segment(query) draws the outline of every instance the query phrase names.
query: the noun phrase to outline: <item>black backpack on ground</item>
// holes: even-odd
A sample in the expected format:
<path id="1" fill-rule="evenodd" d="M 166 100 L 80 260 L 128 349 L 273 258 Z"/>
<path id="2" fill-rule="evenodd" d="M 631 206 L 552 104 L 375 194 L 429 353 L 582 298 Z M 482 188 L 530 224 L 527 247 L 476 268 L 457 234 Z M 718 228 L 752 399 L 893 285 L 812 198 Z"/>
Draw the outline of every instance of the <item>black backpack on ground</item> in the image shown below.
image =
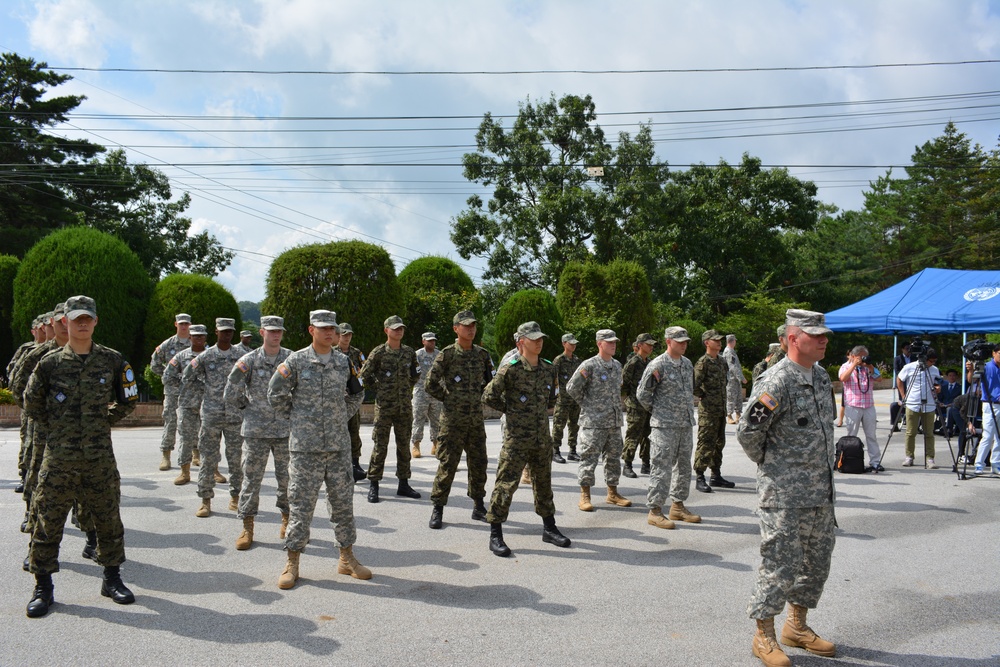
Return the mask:
<path id="1" fill-rule="evenodd" d="M 836 468 L 838 472 L 852 474 L 858 474 L 866 472 L 864 460 L 864 446 L 862 440 L 856 436 L 843 436 L 836 442 Z"/>

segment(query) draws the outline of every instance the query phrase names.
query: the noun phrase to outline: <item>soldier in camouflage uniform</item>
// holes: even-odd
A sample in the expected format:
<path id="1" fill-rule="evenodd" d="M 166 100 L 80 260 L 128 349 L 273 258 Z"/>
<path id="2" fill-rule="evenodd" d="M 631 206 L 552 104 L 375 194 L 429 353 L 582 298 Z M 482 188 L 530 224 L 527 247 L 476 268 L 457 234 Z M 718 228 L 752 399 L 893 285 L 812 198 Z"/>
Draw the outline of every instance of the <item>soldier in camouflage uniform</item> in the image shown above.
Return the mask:
<path id="1" fill-rule="evenodd" d="M 457 342 L 442 349 L 425 380 L 425 391 L 432 397 L 442 402 L 438 449 L 439 466 L 433 485 L 431 496 L 433 507 L 430 528 L 441 528 L 443 508 L 447 504 L 452 484 L 464 450 L 468 469 L 468 496 L 474 500 L 473 520 L 486 521 L 486 510 L 484 502 L 488 460 L 484 416 L 481 400 L 483 390 L 492 378 L 493 366 L 489 353 L 483 348 L 473 343 L 477 330 L 477 322 L 472 311 L 461 311 L 452 318 Z"/>
<path id="2" fill-rule="evenodd" d="M 201 393 L 193 381 L 184 382 L 183 375 L 192 360 L 205 350 L 207 339 L 207 328 L 200 324 L 192 324 L 189 329 L 191 347 L 183 349 L 170 359 L 163 373 L 162 378 L 165 392 L 169 390 L 177 393 L 177 436 L 179 447 L 177 463 L 182 471 L 174 481 L 175 486 L 190 483 L 190 471 L 194 454 L 198 446 L 198 436 L 201 426 Z"/>
<path id="3" fill-rule="evenodd" d="M 581 496 L 578 506 L 583 511 L 594 511 L 589 492 L 595 480 L 595 470 L 602 454 L 605 458 L 605 480 L 608 488 L 606 503 L 622 507 L 631 507 L 631 501 L 621 496 L 617 490 L 621 469 L 621 456 L 623 445 L 621 434 L 622 418 L 621 386 L 622 382 L 622 365 L 613 357 L 618 341 L 615 332 L 609 329 L 596 331 L 598 354 L 583 362 L 566 386 L 566 390 L 581 407 L 580 462 L 578 477 L 581 488 Z"/>
<path id="4" fill-rule="evenodd" d="M 736 424 L 742 411 L 743 403 L 743 386 L 747 381 L 736 350 L 736 336 L 729 333 L 726 337 L 726 346 L 722 351 L 721 356 L 727 363 L 728 372 L 727 379 L 727 423 Z"/>
<path id="5" fill-rule="evenodd" d="M 242 347 L 248 353 L 253 351 L 252 342 L 252 332 L 249 330 L 242 330 L 240 333 L 240 341 L 237 345 L 237 347 Z"/>
<path id="6" fill-rule="evenodd" d="M 413 421 L 412 430 L 412 457 L 421 458 L 420 445 L 422 440 L 425 421 L 429 423 L 430 438 L 432 443 L 431 456 L 436 455 L 441 407 L 441 402 L 429 396 L 424 389 L 423 382 L 439 353 L 436 347 L 436 335 L 432 332 L 424 332 L 422 336 L 422 348 L 416 351 L 417 369 L 419 376 L 414 388 L 412 402 Z"/>
<path id="7" fill-rule="evenodd" d="M 770 343 L 767 354 L 764 359 L 757 363 L 752 370 L 752 382 L 756 383 L 758 377 L 767 370 L 770 359 L 782 350 L 780 343 Z"/>
<path id="8" fill-rule="evenodd" d="M 29 554 L 30 570 L 36 577 L 36 586 L 26 610 L 28 617 L 44 616 L 54 601 L 51 575 L 59 570 L 58 554 L 65 522 L 73 503 L 77 501 L 93 513 L 97 538 L 97 562 L 105 567 L 101 594 L 120 604 L 134 603 L 134 596 L 121 580 L 119 565 L 124 561 L 124 530 L 119 512 L 120 479 L 111 443 L 111 425 L 130 414 L 139 396 L 132 369 L 118 352 L 93 342 L 93 332 L 97 322 L 96 303 L 87 296 L 73 296 L 66 301 L 66 319 L 69 341 L 65 347 L 50 352 L 39 361 L 28 383 L 24 396 L 25 412 L 45 430 L 46 446 L 33 501 L 35 521 Z"/>
<path id="9" fill-rule="evenodd" d="M 701 517 L 689 512 L 683 504 L 689 495 L 691 476 L 692 429 L 694 423 L 693 388 L 693 366 L 684 355 L 690 338 L 684 328 L 675 326 L 665 329 L 666 352 L 648 364 L 638 384 L 637 399 L 651 414 L 651 469 L 647 498 L 648 513 L 647 524 L 661 528 L 674 529 L 674 521 L 700 523 Z M 664 517 L 662 509 L 668 498 L 672 501 L 668 515 Z"/>
<path id="10" fill-rule="evenodd" d="M 236 550 L 248 550 L 253 542 L 255 517 L 258 511 L 260 489 L 269 456 L 273 456 L 277 495 L 277 505 L 282 517 L 279 537 L 284 539 L 289 518 L 288 490 L 288 444 L 289 424 L 286 413 L 278 414 L 271 406 L 267 397 L 269 382 L 277 367 L 292 353 L 280 345 L 284 331 L 283 318 L 275 316 L 262 316 L 260 334 L 263 339 L 263 346 L 246 354 L 237 361 L 230 372 L 225 391 L 226 409 L 232 413 L 242 413 L 241 435 L 243 439 L 241 463 L 243 478 L 238 504 L 237 517 L 243 521 L 243 530 L 236 541 Z"/>
<path id="11" fill-rule="evenodd" d="M 637 450 L 642 463 L 641 470 L 642 474 L 650 474 L 650 412 L 637 401 L 636 392 L 640 380 L 649 363 L 649 357 L 655 345 L 655 339 L 650 333 L 641 333 L 634 342 L 635 354 L 630 357 L 623 367 L 621 395 L 626 409 L 626 433 L 622 456 L 623 466 L 622 474 L 626 477 L 637 478 L 632 466 Z"/>
<path id="12" fill-rule="evenodd" d="M 18 367 L 26 355 L 39 346 L 47 342 L 45 328 L 42 322 L 43 316 L 39 316 L 33 320 L 31 330 L 33 340 L 19 346 L 7 367 L 7 373 L 8 381 L 12 383 Z M 20 446 L 18 456 L 18 468 L 20 483 L 17 492 L 23 492 L 28 466 L 30 462 L 25 455 L 25 450 L 30 444 L 30 430 L 28 417 L 22 409 L 20 416 L 21 420 L 20 429 Z"/>
<path id="13" fill-rule="evenodd" d="M 578 342 L 573 333 L 567 333 L 562 336 L 563 353 L 555 357 L 553 364 L 557 378 L 557 401 L 554 409 L 552 425 L 553 457 L 554 462 L 579 461 L 577 453 L 577 440 L 579 428 L 580 407 L 565 390 L 566 385 L 577 370 L 582 360 L 574 355 Z M 568 454 L 564 459 L 560 452 L 563 430 L 568 425 Z"/>
<path id="14" fill-rule="evenodd" d="M 289 522 L 285 540 L 287 562 L 278 582 L 279 589 L 291 589 L 299 578 L 299 556 L 309 541 L 310 528 L 320 488 L 325 483 L 335 543 L 341 552 L 337 572 L 361 579 L 371 579 L 371 571 L 359 563 L 353 554 L 352 547 L 356 540 L 353 504 L 353 489 L 350 441 L 346 425 L 350 416 L 358 410 L 364 399 L 364 391 L 349 359 L 335 347 L 339 338 L 335 313 L 324 310 L 311 311 L 309 331 L 313 344 L 289 355 L 269 380 L 268 398 L 276 413 L 290 419 L 289 450 Z"/>
<path id="15" fill-rule="evenodd" d="M 372 434 L 374 445 L 367 476 L 370 481 L 368 503 L 379 503 L 379 483 L 383 476 L 391 428 L 395 436 L 398 484 L 396 495 L 416 499 L 422 497 L 407 482 L 411 476 L 409 442 L 412 425 L 412 389 L 419 376 L 414 349 L 401 343 L 406 328 L 399 316 L 391 316 L 383 322 L 387 341 L 373 349 L 361 371 L 361 381 L 376 392 L 375 414 Z"/>
<path id="16" fill-rule="evenodd" d="M 176 334 L 171 336 L 156 347 L 151 357 L 150 370 L 161 379 L 168 363 L 179 351 L 191 347 L 190 337 L 191 315 L 184 313 L 175 314 L 175 324 Z M 162 407 L 163 425 L 163 431 L 160 448 L 162 457 L 159 469 L 165 471 L 171 468 L 170 454 L 175 447 L 177 424 L 177 387 L 168 388 L 164 385 L 164 394 Z"/>
<path id="17" fill-rule="evenodd" d="M 229 472 L 230 496 L 229 509 L 235 512 L 238 508 L 238 497 L 242 485 L 240 415 L 228 412 L 224 397 L 224 390 L 232 367 L 243 354 L 230 344 L 235 331 L 235 320 L 228 318 L 216 318 L 217 343 L 195 357 L 185 369 L 183 375 L 184 391 L 201 398 L 201 425 L 198 436 L 198 447 L 203 458 L 198 478 L 198 496 L 203 500 L 195 514 L 199 519 L 211 516 L 211 501 L 216 483 L 226 483 L 218 469 L 221 458 L 220 441 L 225 437 L 225 454 Z"/>
<path id="18" fill-rule="evenodd" d="M 44 329 L 41 328 L 39 317 L 32 320 L 30 328 L 31 340 L 21 344 L 15 351 L 12 357 L 7 364 L 4 375 L 4 379 L 8 386 L 13 377 L 14 369 L 23 354 L 25 354 L 32 348 L 44 341 Z"/>
<path id="19" fill-rule="evenodd" d="M 723 336 L 713 328 L 703 332 L 702 339 L 707 351 L 694 365 L 694 395 L 701 400 L 698 409 L 698 438 L 694 461 L 697 490 L 708 493 L 712 491 L 712 487 L 725 488 L 732 488 L 736 485 L 721 476 L 722 452 L 725 445 L 727 363 L 719 356 L 722 346 Z M 704 472 L 708 467 L 712 472 L 710 480 L 706 483 Z"/>
<path id="20" fill-rule="evenodd" d="M 532 471 L 535 511 L 543 520 L 542 541 L 561 547 L 570 547 L 570 540 L 560 533 L 555 523 L 555 511 L 551 482 L 552 449 L 548 426 L 548 409 L 555 405 L 555 372 L 551 363 L 539 357 L 545 335 L 536 322 L 526 322 L 518 327 L 518 353 L 502 366 L 483 392 L 482 403 L 508 416 L 503 445 L 499 455 L 497 475 L 487 520 L 491 524 L 490 550 L 497 556 L 506 557 L 512 553 L 503 538 L 502 525 L 506 520 L 514 493 L 517 489 L 521 470 L 527 465 Z"/>
<path id="21" fill-rule="evenodd" d="M 835 460 L 834 427 L 836 412 L 828 373 L 816 363 L 825 357 L 828 329 L 822 313 L 792 309 L 786 312 L 788 357 L 767 371 L 755 385 L 737 429 L 738 440 L 749 458 L 757 464 L 757 473 L 762 561 L 747 613 L 758 623 L 751 650 L 767 665 L 790 665 L 775 637 L 774 618 L 788 602 L 788 615 L 779 640 L 784 645 L 800 647 L 820 656 L 835 656 L 835 645 L 818 637 L 806 623 L 806 611 L 817 606 L 829 573 L 835 538 L 833 469 Z"/>
<path id="22" fill-rule="evenodd" d="M 367 473 L 360 465 L 360 459 L 362 451 L 362 441 L 360 435 L 361 414 L 359 410 L 353 414 L 348 423 L 348 428 L 352 449 L 352 469 L 355 482 L 365 479 Z M 351 341 L 353 337 L 353 329 L 349 323 L 339 323 L 338 328 L 340 335 L 338 349 L 344 354 L 348 356 L 353 366 L 357 371 L 362 368 L 366 358 L 360 349 L 351 345 Z"/>

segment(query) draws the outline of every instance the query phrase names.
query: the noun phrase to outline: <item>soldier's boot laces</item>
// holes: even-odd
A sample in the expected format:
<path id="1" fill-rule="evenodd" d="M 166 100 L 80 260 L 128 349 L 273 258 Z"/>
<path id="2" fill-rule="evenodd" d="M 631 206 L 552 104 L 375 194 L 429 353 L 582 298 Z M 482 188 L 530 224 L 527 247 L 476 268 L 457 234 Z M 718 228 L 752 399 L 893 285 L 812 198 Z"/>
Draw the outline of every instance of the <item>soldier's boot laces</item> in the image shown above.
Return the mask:
<path id="1" fill-rule="evenodd" d="M 279 539 L 285 539 L 286 533 L 289 520 L 289 513 L 281 513 L 281 522 L 279 530 Z"/>
<path id="2" fill-rule="evenodd" d="M 285 567 L 278 580 L 278 585 L 279 589 L 285 590 L 293 588 L 299 577 L 299 561 L 301 552 L 289 550 L 287 553 L 287 561 Z"/>
<path id="3" fill-rule="evenodd" d="M 170 455 L 169 451 L 163 451 L 161 462 L 158 469 L 161 471 L 166 471 L 171 469 L 171 462 Z"/>
<path id="4" fill-rule="evenodd" d="M 484 503 L 484 499 L 481 498 L 474 500 L 474 508 L 472 512 L 471 518 L 477 521 L 486 522 L 487 509 Z"/>
<path id="5" fill-rule="evenodd" d="M 370 569 L 360 564 L 353 554 L 352 546 L 340 548 L 340 556 L 338 564 L 338 573 L 348 575 L 354 578 L 362 580 L 367 580 L 372 578 L 372 573 Z"/>
<path id="6" fill-rule="evenodd" d="M 191 481 L 190 470 L 192 464 L 184 464 L 180 466 L 181 470 L 180 474 L 175 478 L 173 483 L 178 486 L 187 484 Z"/>
<path id="7" fill-rule="evenodd" d="M 105 566 L 104 568 L 101 592 L 102 596 L 111 598 L 116 604 L 126 605 L 135 602 L 135 597 L 131 590 L 126 587 L 121 578 L 119 566 Z"/>
<path id="8" fill-rule="evenodd" d="M 220 484 L 224 484 L 228 482 L 227 478 L 221 474 L 217 467 L 214 473 L 214 478 L 216 483 Z"/>
<path id="9" fill-rule="evenodd" d="M 834 644 L 819 637 L 806 623 L 807 608 L 789 602 L 787 617 L 781 633 L 781 643 L 788 646 L 803 648 L 814 654 L 826 657 L 833 657 L 836 653 L 836 648 Z"/>
<path id="10" fill-rule="evenodd" d="M 696 475 L 696 488 L 699 492 L 708 493 L 712 493 L 712 488 L 708 484 L 703 473 Z"/>
<path id="11" fill-rule="evenodd" d="M 511 555 L 511 551 L 504 541 L 501 523 L 492 523 L 489 544 L 491 552 L 500 557 L 507 557 Z"/>
<path id="12" fill-rule="evenodd" d="M 631 507 L 632 502 L 618 493 L 617 486 L 610 486 L 609 484 L 605 503 L 621 507 Z"/>
<path id="13" fill-rule="evenodd" d="M 231 511 L 238 511 L 238 497 L 234 496 L 231 496 L 229 501 L 228 508 Z"/>
<path id="14" fill-rule="evenodd" d="M 194 448 L 192 454 L 192 465 L 195 467 L 200 467 L 201 462 L 200 455 L 200 451 L 198 448 Z"/>
<path id="15" fill-rule="evenodd" d="M 48 612 L 50 607 L 54 604 L 54 589 L 51 576 L 50 574 L 35 574 L 36 584 L 33 593 L 33 595 L 26 608 L 26 614 L 28 618 L 33 618 L 45 616 Z"/>
<path id="16" fill-rule="evenodd" d="M 757 619 L 757 629 L 752 641 L 752 654 L 757 657 L 768 667 L 791 667 L 791 662 L 779 645 L 775 637 L 774 618 Z"/>
<path id="17" fill-rule="evenodd" d="M 674 522 L 664 516 L 660 507 L 651 507 L 647 517 L 647 523 L 652 526 L 664 529 L 674 529 L 675 525 Z"/>
<path id="18" fill-rule="evenodd" d="M 701 516 L 692 513 L 685 507 L 683 503 L 679 501 L 673 502 L 669 511 L 668 518 L 675 521 L 679 521 L 691 523 L 701 523 Z"/>
<path id="19" fill-rule="evenodd" d="M 86 543 L 81 555 L 85 558 L 92 560 L 96 562 L 97 560 L 96 550 L 97 546 L 97 535 L 96 531 L 86 531 Z"/>
<path id="20" fill-rule="evenodd" d="M 554 516 L 543 517 L 543 525 L 542 538 L 543 542 L 552 544 L 559 547 L 568 548 L 571 544 L 570 539 L 563 535 L 556 526 Z"/>
<path id="21" fill-rule="evenodd" d="M 236 541 L 235 546 L 237 550 L 248 550 L 251 546 L 253 542 L 254 530 L 254 516 L 247 516 L 243 518 L 243 529 Z"/>
<path id="22" fill-rule="evenodd" d="M 590 488 L 589 486 L 581 486 L 581 494 L 578 506 L 580 510 L 587 512 L 595 511 L 591 501 Z"/>
<path id="23" fill-rule="evenodd" d="M 203 498 L 201 504 L 195 514 L 196 517 L 201 518 L 208 518 L 211 514 L 211 498 Z"/>

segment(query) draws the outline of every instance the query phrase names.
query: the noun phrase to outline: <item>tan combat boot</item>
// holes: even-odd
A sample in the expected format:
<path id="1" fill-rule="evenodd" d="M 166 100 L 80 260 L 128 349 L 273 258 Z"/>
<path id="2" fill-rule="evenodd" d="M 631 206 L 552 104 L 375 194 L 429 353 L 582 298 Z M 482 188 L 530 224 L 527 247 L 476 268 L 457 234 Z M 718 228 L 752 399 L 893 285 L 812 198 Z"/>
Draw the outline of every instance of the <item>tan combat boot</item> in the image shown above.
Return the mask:
<path id="1" fill-rule="evenodd" d="M 528 486 L 532 485 L 532 480 L 530 470 L 526 464 L 522 472 L 521 480 L 521 484 L 528 485 Z"/>
<path id="2" fill-rule="evenodd" d="M 789 646 L 802 648 L 814 654 L 826 657 L 834 657 L 837 651 L 834 644 L 819 637 L 806 623 L 807 608 L 789 602 L 787 617 L 781 633 L 781 643 Z"/>
<path id="3" fill-rule="evenodd" d="M 607 504 L 615 505 L 621 507 L 630 507 L 633 503 L 619 494 L 617 490 L 617 486 L 608 486 L 606 501 Z"/>
<path id="4" fill-rule="evenodd" d="M 287 561 L 284 569 L 278 580 L 278 585 L 279 589 L 287 590 L 293 588 L 299 577 L 299 560 L 301 552 L 288 550 L 287 555 Z"/>
<path id="5" fill-rule="evenodd" d="M 196 517 L 203 518 L 209 517 L 211 513 L 211 498 L 203 498 L 200 506 L 195 514 Z"/>
<path id="6" fill-rule="evenodd" d="M 421 458 L 422 455 L 420 449 L 420 443 L 412 443 L 411 452 L 412 458 Z"/>
<path id="7" fill-rule="evenodd" d="M 159 467 L 159 471 L 166 471 L 171 469 L 171 465 L 170 452 L 165 450 L 162 454 L 162 458 Z"/>
<path id="8" fill-rule="evenodd" d="M 214 473 L 214 478 L 216 483 L 220 484 L 224 484 L 228 481 L 226 477 L 221 474 L 217 468 Z"/>
<path id="9" fill-rule="evenodd" d="M 774 626 L 774 617 L 757 620 L 757 630 L 752 641 L 752 654 L 757 657 L 768 667 L 791 667 L 791 662 L 776 640 Z"/>
<path id="10" fill-rule="evenodd" d="M 201 462 L 200 455 L 200 451 L 196 446 L 192 451 L 192 461 L 191 465 L 195 467 L 200 467 Z"/>
<path id="11" fill-rule="evenodd" d="M 431 448 L 430 453 L 432 456 L 436 456 L 437 452 L 437 442 L 433 440 L 432 439 L 432 444 Z"/>
<path id="12" fill-rule="evenodd" d="M 694 523 L 701 523 L 701 517 L 688 511 L 682 502 L 676 501 L 672 503 L 668 516 L 670 520 Z"/>
<path id="13" fill-rule="evenodd" d="M 372 573 L 370 569 L 360 564 L 353 554 L 351 546 L 340 548 L 340 558 L 338 564 L 338 573 L 349 575 L 356 579 L 367 580 L 372 578 Z"/>
<path id="14" fill-rule="evenodd" d="M 591 501 L 590 490 L 590 486 L 581 486 L 581 496 L 578 505 L 579 509 L 586 512 L 590 512 L 595 511 Z"/>
<path id="15" fill-rule="evenodd" d="M 279 538 L 284 539 L 286 535 L 287 528 L 289 519 L 289 515 L 286 513 L 282 513 L 281 518 L 282 516 L 281 523 L 279 530 Z"/>
<path id="16" fill-rule="evenodd" d="M 185 485 L 191 481 L 190 472 L 191 464 L 185 464 L 181 466 L 181 471 L 179 475 L 175 478 L 173 483 L 176 485 Z"/>
<path id="17" fill-rule="evenodd" d="M 248 516 L 243 518 L 243 530 L 237 539 L 235 545 L 237 550 L 245 550 L 249 549 L 253 542 L 254 524 L 254 516 Z"/>
<path id="18" fill-rule="evenodd" d="M 660 507 L 652 507 L 649 511 L 647 518 L 647 523 L 652 526 L 665 529 L 675 529 L 675 523 L 664 516 Z"/>
<path id="19" fill-rule="evenodd" d="M 229 511 L 238 511 L 238 497 L 231 496 L 228 507 Z"/>

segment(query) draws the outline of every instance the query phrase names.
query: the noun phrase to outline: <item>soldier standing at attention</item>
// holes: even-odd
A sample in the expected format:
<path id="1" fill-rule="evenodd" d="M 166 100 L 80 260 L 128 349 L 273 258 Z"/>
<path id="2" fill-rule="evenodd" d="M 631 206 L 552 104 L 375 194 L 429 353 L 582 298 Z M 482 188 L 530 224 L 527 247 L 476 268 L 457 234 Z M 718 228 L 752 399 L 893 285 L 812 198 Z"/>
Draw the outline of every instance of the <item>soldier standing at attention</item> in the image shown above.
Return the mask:
<path id="1" fill-rule="evenodd" d="M 694 366 L 694 395 L 701 400 L 698 409 L 698 440 L 694 460 L 697 490 L 707 493 L 712 491 L 711 487 L 732 488 L 736 486 L 721 476 L 722 451 L 725 445 L 727 364 L 720 356 L 722 346 L 723 336 L 714 329 L 709 329 L 702 334 L 702 340 L 706 348 L 706 354 L 701 357 Z M 713 471 L 710 480 L 707 484 L 704 473 L 707 467 Z"/>
<path id="2" fill-rule="evenodd" d="M 366 472 L 360 465 L 360 459 L 362 451 L 362 441 L 360 435 L 361 414 L 360 410 L 352 415 L 348 423 L 348 430 L 351 442 L 352 454 L 352 472 L 355 483 L 366 478 Z M 338 347 L 342 354 L 348 356 L 356 372 L 360 372 L 366 359 L 364 353 L 358 348 L 351 345 L 353 334 L 353 327 L 348 323 L 339 323 L 338 328 L 340 335 Z"/>
<path id="3" fill-rule="evenodd" d="M 660 528 L 673 529 L 675 520 L 699 524 L 701 517 L 689 512 L 682 502 L 689 496 L 691 475 L 692 431 L 694 423 L 693 388 L 693 366 L 684 355 L 690 338 L 684 328 L 676 326 L 665 329 L 666 352 L 649 364 L 640 380 L 636 398 L 651 414 L 651 469 L 647 498 L 648 513 L 647 524 Z M 672 501 L 667 518 L 663 514 L 662 509 L 668 498 Z"/>
<path id="4" fill-rule="evenodd" d="M 833 472 L 835 460 L 834 425 L 836 410 L 828 373 L 816 363 L 825 357 L 828 329 L 823 313 L 793 309 L 786 311 L 788 356 L 766 372 L 755 386 L 737 430 L 739 442 L 750 459 L 756 463 L 762 561 L 747 613 L 758 624 L 751 651 L 767 666 L 786 666 L 791 664 L 775 639 L 774 618 L 788 602 L 788 615 L 781 634 L 781 644 L 798 647 L 820 656 L 835 656 L 835 645 L 818 637 L 806 622 L 807 609 L 816 608 L 829 573 L 835 538 L 834 492 Z"/>
<path id="5" fill-rule="evenodd" d="M 729 333 L 726 337 L 726 346 L 722 351 L 721 355 L 728 365 L 727 386 L 727 423 L 736 424 L 742 412 L 743 402 L 743 387 L 747 380 L 736 351 L 736 336 Z"/>
<path id="6" fill-rule="evenodd" d="M 192 463 L 197 466 L 199 462 L 194 460 L 198 445 L 198 436 L 201 426 L 200 408 L 201 404 L 201 394 L 193 388 L 194 382 L 183 382 L 183 373 L 193 359 L 205 350 L 207 339 L 207 328 L 200 324 L 192 324 L 189 329 L 191 347 L 183 349 L 170 359 L 162 376 L 165 393 L 168 389 L 177 393 L 177 436 L 179 443 L 178 462 L 181 472 L 174 481 L 175 486 L 190 483 L 190 470 Z"/>
<path id="7" fill-rule="evenodd" d="M 553 458 L 554 462 L 579 461 L 577 453 L 577 440 L 579 428 L 580 407 L 565 390 L 566 385 L 573 376 L 581 363 L 580 359 L 574 355 L 578 342 L 573 333 L 565 333 L 561 340 L 564 352 L 556 357 L 552 362 L 557 378 L 557 401 L 554 409 L 552 426 Z M 568 454 L 564 459 L 560 452 L 563 430 L 568 425 Z"/>
<path id="8" fill-rule="evenodd" d="M 472 311 L 461 311 L 452 318 L 457 342 L 442 349 L 425 380 L 425 391 L 432 397 L 442 402 L 438 452 L 439 467 L 433 485 L 431 496 L 433 507 L 429 527 L 436 530 L 442 527 L 443 507 L 447 504 L 452 484 L 464 450 L 468 469 L 468 496 L 474 500 L 473 520 L 486 521 L 487 512 L 484 502 L 488 460 L 484 416 L 481 400 L 483 389 L 492 380 L 493 366 L 489 353 L 483 348 L 473 343 L 477 330 L 477 322 Z"/>
<path id="9" fill-rule="evenodd" d="M 191 316 L 185 313 L 177 313 L 175 317 L 175 324 L 176 334 L 165 340 L 155 348 L 150 361 L 150 370 L 161 379 L 168 363 L 181 350 L 191 347 L 190 336 Z M 177 424 L 177 395 L 178 387 L 173 386 L 169 389 L 165 385 L 162 408 L 163 428 L 160 448 L 162 456 L 159 468 L 162 472 L 171 469 L 171 453 L 175 447 Z"/>
<path id="10" fill-rule="evenodd" d="M 249 330 L 242 330 L 240 333 L 240 342 L 234 347 L 241 347 L 247 352 L 253 351 L 252 342 L 252 332 Z"/>
<path id="11" fill-rule="evenodd" d="M 335 312 L 314 309 L 310 314 L 309 332 L 312 339 L 311 345 L 289 355 L 269 380 L 268 400 L 277 413 L 290 419 L 289 450 L 289 522 L 285 540 L 287 562 L 278 582 L 279 589 L 291 589 L 299 579 L 299 557 L 309 540 L 311 523 L 320 488 L 325 483 L 335 544 L 339 549 L 338 573 L 366 580 L 372 577 L 371 571 L 359 563 L 353 554 L 352 547 L 356 540 L 353 504 L 353 489 L 350 442 L 347 430 L 348 417 L 358 410 L 364 399 L 364 391 L 348 358 L 335 348 L 339 338 Z"/>
<path id="12" fill-rule="evenodd" d="M 621 433 L 622 419 L 622 404 L 620 395 L 622 380 L 622 365 L 613 357 L 618 340 L 613 330 L 605 329 L 596 332 L 598 354 L 583 362 L 565 388 L 581 407 L 580 463 L 578 477 L 581 488 L 581 496 L 578 506 L 581 511 L 594 511 L 590 496 L 590 490 L 595 480 L 595 470 L 601 456 L 605 456 L 605 480 L 608 488 L 606 503 L 622 507 L 631 507 L 631 501 L 621 496 L 617 490 L 621 472 L 621 456 L 623 445 Z"/>
<path id="13" fill-rule="evenodd" d="M 281 345 L 284 330 L 282 317 L 264 315 L 261 319 L 260 333 L 264 346 L 241 357 L 230 371 L 225 390 L 225 398 L 228 412 L 235 414 L 242 412 L 242 462 L 243 479 L 238 504 L 237 517 L 243 521 L 243 530 L 236 541 L 236 550 L 248 550 L 253 542 L 255 517 L 258 511 L 260 488 L 269 455 L 273 456 L 277 494 L 277 505 L 282 517 L 279 538 L 284 539 L 289 518 L 288 491 L 288 443 L 289 425 L 287 414 L 278 414 L 269 404 L 267 394 L 269 382 L 277 367 L 292 353 Z"/>
<path id="14" fill-rule="evenodd" d="M 374 447 L 367 475 L 370 482 L 368 502 L 379 503 L 379 483 L 383 476 L 391 428 L 395 436 L 398 484 L 396 495 L 416 499 L 422 497 L 407 482 L 411 476 L 409 442 L 412 425 L 412 412 L 411 403 L 412 389 L 418 377 L 416 355 L 412 348 L 400 342 L 406 330 L 402 320 L 394 315 L 384 320 L 384 331 L 388 341 L 373 349 L 361 371 L 362 382 L 376 392 L 375 414 L 372 434 Z"/>
<path id="15" fill-rule="evenodd" d="M 621 394 L 626 410 L 626 432 L 623 453 L 623 476 L 636 479 L 632 464 L 638 450 L 642 464 L 641 469 L 642 474 L 650 474 L 650 412 L 637 401 L 636 392 L 640 380 L 649 363 L 649 357 L 655 345 L 655 339 L 650 333 L 641 333 L 634 342 L 635 354 L 629 358 L 624 366 Z"/>
<path id="16" fill-rule="evenodd" d="M 421 458 L 420 444 L 422 440 L 425 421 L 429 423 L 430 438 L 432 444 L 430 452 L 432 456 L 436 455 L 439 432 L 439 424 L 441 409 L 441 402 L 431 397 L 426 393 L 423 382 L 440 352 L 436 348 L 436 335 L 432 332 L 424 332 L 422 336 L 422 348 L 416 351 L 418 379 L 414 388 L 412 402 L 413 421 L 412 430 L 412 458 Z"/>
<path id="17" fill-rule="evenodd" d="M 198 475 L 198 496 L 203 500 L 195 514 L 199 519 L 211 516 L 211 500 L 214 496 L 215 483 L 227 483 L 218 468 L 221 459 L 220 446 L 221 439 L 225 437 L 225 454 L 230 476 L 230 510 L 237 511 L 239 493 L 242 485 L 240 415 L 227 412 L 224 396 L 225 387 L 232 367 L 242 355 L 231 343 L 235 330 L 235 320 L 228 318 L 216 318 L 217 343 L 194 358 L 184 371 L 185 392 L 190 391 L 201 399 L 201 425 L 198 436 L 198 447 L 204 459 Z"/>
<path id="18" fill-rule="evenodd" d="M 535 510 L 543 520 L 542 541 L 561 547 L 570 547 L 570 540 L 560 533 L 555 523 L 555 509 L 551 484 L 552 449 L 548 426 L 548 409 L 555 404 L 555 373 L 551 363 L 540 358 L 545 336 L 536 322 L 526 322 L 518 327 L 518 353 L 499 369 L 484 391 L 481 402 L 507 415 L 507 421 L 490 508 L 486 518 L 491 526 L 489 548 L 497 556 L 505 557 L 512 554 L 503 539 L 502 524 L 506 521 L 513 496 L 518 487 L 519 477 L 526 464 L 531 469 Z"/>
<path id="19" fill-rule="evenodd" d="M 65 522 L 73 502 L 77 501 L 92 513 L 97 535 L 97 562 L 104 567 L 101 594 L 119 604 L 131 604 L 136 598 L 121 580 L 120 565 L 124 560 L 124 530 L 119 512 L 120 478 L 112 448 L 111 426 L 131 413 L 139 396 L 133 370 L 118 352 L 93 342 L 93 332 L 98 320 L 95 301 L 85 295 L 67 298 L 65 316 L 69 340 L 65 347 L 51 352 L 40 360 L 31 377 L 24 395 L 26 413 L 44 428 L 46 445 L 33 501 L 35 521 L 29 553 L 30 570 L 36 577 L 36 586 L 26 611 L 28 617 L 43 617 L 54 602 L 51 574 L 59 570 L 58 555 Z"/>

